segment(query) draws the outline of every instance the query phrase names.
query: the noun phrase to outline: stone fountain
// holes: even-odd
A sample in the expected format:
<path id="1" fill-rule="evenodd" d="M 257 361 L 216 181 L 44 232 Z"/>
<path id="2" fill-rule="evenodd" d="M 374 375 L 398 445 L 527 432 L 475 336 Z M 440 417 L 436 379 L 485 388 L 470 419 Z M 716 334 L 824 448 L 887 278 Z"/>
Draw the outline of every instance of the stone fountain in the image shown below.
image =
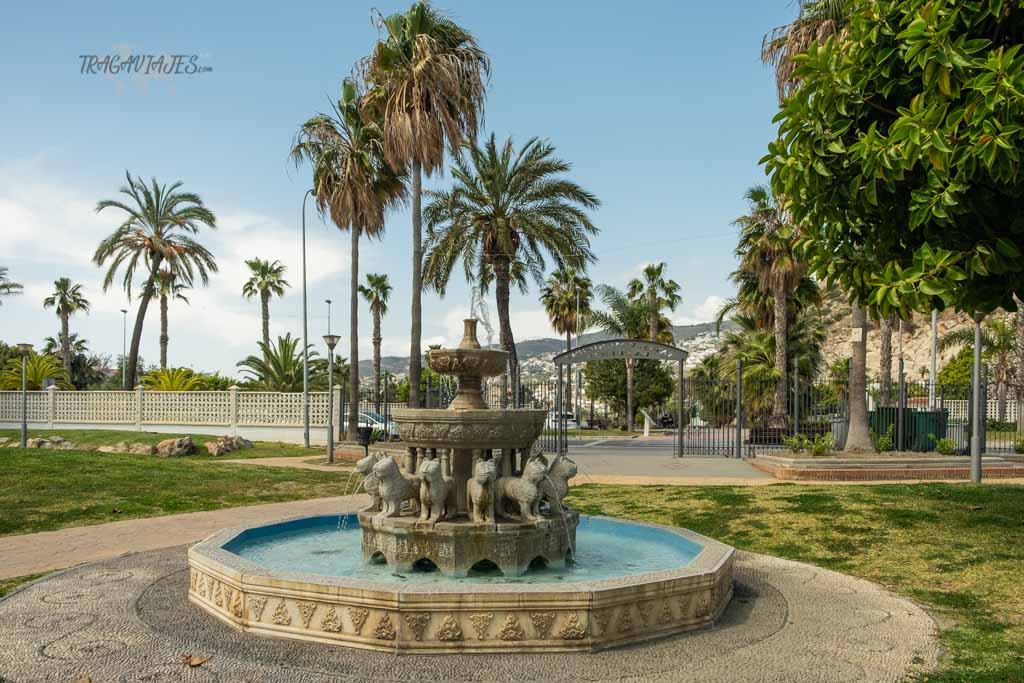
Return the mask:
<path id="1" fill-rule="evenodd" d="M 505 371 L 507 352 L 481 348 L 476 335 L 477 320 L 464 320 L 464 337 L 457 348 L 430 350 L 427 360 L 433 371 L 458 378 L 458 392 L 448 409 L 396 409 L 393 414 L 400 437 L 409 448 L 401 468 L 389 458 L 374 456 L 361 466 L 372 479 L 367 483 L 378 492 L 371 506 L 358 515 L 363 532 L 363 556 L 368 561 L 383 561 L 399 572 L 433 567 L 452 577 L 465 576 L 471 569 L 496 568 L 506 575 L 519 575 L 532 566 L 562 567 L 574 551 L 578 514 L 562 508 L 561 500 L 576 469 L 563 465 L 553 467 L 546 457 L 531 450 L 543 428 L 547 411 L 528 409 L 489 409 L 481 393 L 482 381 Z"/>

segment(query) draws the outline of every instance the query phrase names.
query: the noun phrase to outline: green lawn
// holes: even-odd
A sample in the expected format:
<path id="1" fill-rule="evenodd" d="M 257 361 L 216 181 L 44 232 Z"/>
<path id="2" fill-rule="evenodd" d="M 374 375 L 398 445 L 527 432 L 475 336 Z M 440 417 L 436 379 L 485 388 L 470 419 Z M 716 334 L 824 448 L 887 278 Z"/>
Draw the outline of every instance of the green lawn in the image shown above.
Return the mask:
<path id="1" fill-rule="evenodd" d="M 54 436 L 61 436 L 76 444 L 91 448 L 114 445 L 120 442 L 156 444 L 164 440 L 189 435 L 197 447 L 194 457 L 209 459 L 250 458 L 296 456 L 307 455 L 313 457 L 322 453 L 323 449 L 312 448 L 308 449 L 298 445 L 272 442 L 254 442 L 254 448 L 232 452 L 216 458 L 208 455 L 203 445 L 218 438 L 213 435 L 191 434 L 174 434 L 120 430 L 69 430 L 29 429 L 29 438 L 46 438 Z M 0 429 L 0 437 L 8 437 L 15 440 L 19 439 L 20 433 L 17 429 Z"/>
<path id="2" fill-rule="evenodd" d="M 0 580 L 0 599 L 8 593 L 12 591 L 20 585 L 41 577 L 46 574 L 35 574 L 30 575 Z"/>
<path id="3" fill-rule="evenodd" d="M 0 535 L 19 534 L 126 519 L 310 498 L 344 495 L 349 471 L 328 472 L 218 463 L 208 456 L 173 458 L 101 453 L 92 451 L 28 450 L 3 448 L 0 454 Z"/>
<path id="4" fill-rule="evenodd" d="M 942 643 L 948 654 L 940 673 L 922 679 L 927 681 L 1024 682 L 1024 487 L 1004 485 L 978 487 L 966 485 L 928 484 L 872 486 L 667 487 L 628 487 L 585 485 L 573 489 L 567 502 L 580 511 L 683 526 L 747 550 L 802 561 L 872 580 L 928 606 L 942 628 Z"/>

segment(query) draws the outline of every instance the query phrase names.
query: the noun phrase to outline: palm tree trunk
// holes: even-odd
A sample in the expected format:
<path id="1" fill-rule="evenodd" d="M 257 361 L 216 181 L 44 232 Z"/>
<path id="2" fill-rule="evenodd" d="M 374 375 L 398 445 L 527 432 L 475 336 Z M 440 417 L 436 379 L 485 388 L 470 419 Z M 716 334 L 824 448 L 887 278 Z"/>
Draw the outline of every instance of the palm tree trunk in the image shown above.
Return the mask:
<path id="1" fill-rule="evenodd" d="M 270 344 L 269 333 L 269 307 L 270 291 L 265 289 L 260 291 L 261 303 L 262 331 L 262 337 L 264 345 L 269 349 Z"/>
<path id="2" fill-rule="evenodd" d="M 656 342 L 658 337 L 658 328 L 659 316 L 657 310 L 652 310 L 649 322 L 649 337 L 651 342 Z"/>
<path id="3" fill-rule="evenodd" d="M 999 361 L 995 369 L 995 373 L 997 385 L 997 420 L 1001 422 L 1006 422 L 1007 404 L 1007 380 L 1008 370 L 1005 361 Z"/>
<path id="4" fill-rule="evenodd" d="M 852 343 L 852 351 L 849 408 L 849 427 L 845 451 L 868 451 L 872 449 L 868 421 L 866 390 L 866 356 L 867 352 L 866 339 L 867 334 L 866 323 L 866 311 L 856 302 L 852 311 L 854 335 L 858 329 L 859 334 Z"/>
<path id="5" fill-rule="evenodd" d="M 773 294 L 774 301 L 773 305 L 775 348 L 775 366 L 777 377 L 774 396 L 772 414 L 769 421 L 769 426 L 773 428 L 786 428 L 788 421 L 787 401 L 788 385 L 788 331 L 787 302 L 785 289 L 781 287 L 775 287 Z"/>
<path id="6" fill-rule="evenodd" d="M 420 404 L 421 348 L 422 324 L 422 308 L 421 304 L 422 282 L 422 246 L 421 219 L 422 171 L 420 161 L 414 157 L 412 164 L 412 213 L 413 247 L 411 322 L 411 334 L 409 360 L 409 382 L 410 386 L 408 406 L 412 408 L 418 408 Z"/>
<path id="7" fill-rule="evenodd" d="M 627 398 L 626 402 L 627 422 L 627 433 L 631 435 L 634 429 L 634 359 L 628 356 L 625 361 L 626 365 L 626 392 Z"/>
<path id="8" fill-rule="evenodd" d="M 382 342 L 381 327 L 381 315 L 379 307 L 374 306 L 372 311 L 373 315 L 373 336 L 372 340 L 373 346 L 374 388 L 375 403 L 379 413 L 382 398 L 381 391 L 381 346 Z"/>
<path id="9" fill-rule="evenodd" d="M 892 351 L 893 315 L 883 317 L 880 323 L 880 365 L 879 369 L 880 381 L 880 393 L 882 402 L 886 405 L 891 405 L 893 397 L 892 390 Z"/>
<path id="10" fill-rule="evenodd" d="M 499 336 L 501 347 L 509 354 L 508 361 L 508 370 L 511 377 L 517 377 L 518 363 L 513 334 L 510 323 L 509 307 L 510 297 L 510 285 L 509 262 L 508 257 L 497 257 L 493 263 L 495 278 L 496 304 L 499 321 Z M 502 407 L 507 406 L 507 395 L 502 391 Z"/>
<path id="11" fill-rule="evenodd" d="M 162 254 L 157 253 L 152 256 L 150 267 L 150 275 L 147 281 L 139 304 L 139 308 L 135 319 L 127 366 L 126 385 L 128 389 L 134 389 L 136 385 L 139 350 L 146 312 L 154 291 L 154 274 L 158 272 L 163 258 Z"/>
<path id="12" fill-rule="evenodd" d="M 69 314 L 62 310 L 61 313 L 61 343 L 63 366 L 69 382 L 71 381 L 72 366 L 71 349 L 69 326 Z"/>
<path id="13" fill-rule="evenodd" d="M 167 363 L 168 329 L 168 299 L 165 294 L 161 294 L 160 301 L 161 326 L 160 345 L 160 365 L 161 369 L 167 369 Z"/>
<path id="14" fill-rule="evenodd" d="M 574 412 L 572 397 L 573 385 L 573 377 L 572 366 L 570 363 L 567 367 L 569 380 L 566 391 L 565 403 L 570 407 L 570 410 Z M 570 351 L 572 349 L 571 340 L 571 332 L 567 331 L 566 334 L 566 351 Z"/>
<path id="15" fill-rule="evenodd" d="M 1016 328 L 1016 347 L 1017 363 L 1016 382 L 1017 414 L 1017 432 L 1024 432 L 1024 302 L 1017 298 L 1018 311 L 1015 316 Z"/>
<path id="16" fill-rule="evenodd" d="M 350 347 L 349 370 L 349 411 L 347 429 L 348 440 L 354 439 L 357 434 L 359 410 L 359 364 L 358 347 L 359 340 L 358 331 L 358 298 L 359 276 L 359 243 L 361 231 L 353 225 L 351 232 L 351 263 L 350 296 Z"/>

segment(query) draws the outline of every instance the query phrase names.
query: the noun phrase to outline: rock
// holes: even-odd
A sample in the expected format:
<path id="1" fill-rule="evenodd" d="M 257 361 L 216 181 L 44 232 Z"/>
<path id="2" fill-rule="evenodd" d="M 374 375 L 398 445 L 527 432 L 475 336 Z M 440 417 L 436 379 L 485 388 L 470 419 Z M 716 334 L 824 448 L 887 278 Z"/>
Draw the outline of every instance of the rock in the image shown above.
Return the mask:
<path id="1" fill-rule="evenodd" d="M 121 454 L 129 452 L 129 445 L 125 442 L 120 442 L 116 444 L 98 447 L 97 451 L 105 453 L 116 453 Z"/>
<path id="2" fill-rule="evenodd" d="M 235 437 L 230 437 L 233 443 L 233 449 L 236 450 L 248 449 L 253 447 L 253 443 L 247 439 L 243 437 L 237 436 L 233 436 Z"/>
<path id="3" fill-rule="evenodd" d="M 31 438 L 27 440 L 26 445 L 27 448 L 46 448 L 49 444 L 49 440 L 42 438 Z"/>
<path id="4" fill-rule="evenodd" d="M 176 439 L 169 439 L 159 442 L 156 447 L 156 455 L 163 457 L 180 457 L 193 453 L 195 448 L 190 435 Z"/>
<path id="5" fill-rule="evenodd" d="M 205 447 L 209 455 L 215 456 L 219 456 L 229 452 L 231 449 L 228 444 L 219 439 L 205 443 Z"/>
<path id="6" fill-rule="evenodd" d="M 139 443 L 135 443 L 130 445 L 128 452 L 132 454 L 141 455 L 152 455 L 156 452 L 156 448 L 152 444 Z"/>
<path id="7" fill-rule="evenodd" d="M 0 437 L 0 447 L 2 447 L 8 445 L 8 443 L 12 441 L 13 440 L 9 437 Z"/>
<path id="8" fill-rule="evenodd" d="M 58 435 L 51 437 L 48 440 L 52 446 L 57 447 L 61 446 L 66 442 L 65 438 Z"/>
<path id="9" fill-rule="evenodd" d="M 209 454 L 215 456 L 222 455 L 237 450 L 252 448 L 252 442 L 240 436 L 222 436 L 215 440 L 206 443 L 205 447 Z"/>

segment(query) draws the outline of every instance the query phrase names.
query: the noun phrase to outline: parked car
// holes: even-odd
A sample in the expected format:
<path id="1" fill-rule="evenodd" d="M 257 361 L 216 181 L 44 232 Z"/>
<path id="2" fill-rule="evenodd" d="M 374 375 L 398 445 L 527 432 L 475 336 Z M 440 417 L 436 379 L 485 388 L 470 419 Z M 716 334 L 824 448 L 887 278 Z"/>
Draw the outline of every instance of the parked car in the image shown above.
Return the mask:
<path id="1" fill-rule="evenodd" d="M 573 413 L 565 412 L 563 416 L 565 424 L 565 428 L 568 430 L 578 429 L 579 426 Z M 547 429 L 556 429 L 558 426 L 558 413 L 555 411 L 549 411 L 545 427 Z"/>
<path id="2" fill-rule="evenodd" d="M 398 435 L 394 423 L 390 418 L 386 418 L 378 413 L 371 411 L 359 412 L 358 421 L 358 427 L 369 427 L 375 431 L 384 434 L 388 440 L 396 439 Z"/>

